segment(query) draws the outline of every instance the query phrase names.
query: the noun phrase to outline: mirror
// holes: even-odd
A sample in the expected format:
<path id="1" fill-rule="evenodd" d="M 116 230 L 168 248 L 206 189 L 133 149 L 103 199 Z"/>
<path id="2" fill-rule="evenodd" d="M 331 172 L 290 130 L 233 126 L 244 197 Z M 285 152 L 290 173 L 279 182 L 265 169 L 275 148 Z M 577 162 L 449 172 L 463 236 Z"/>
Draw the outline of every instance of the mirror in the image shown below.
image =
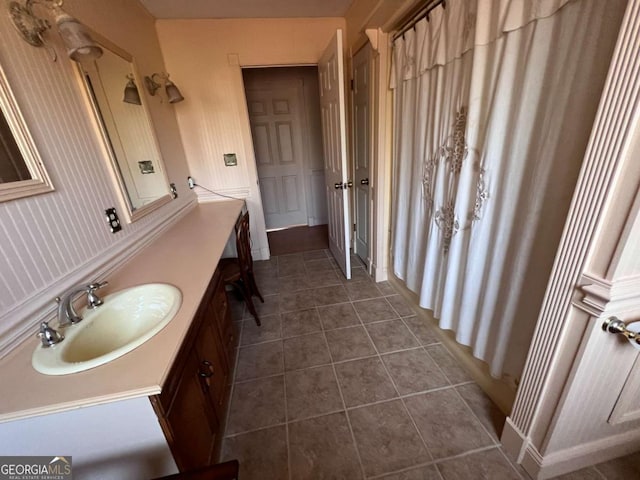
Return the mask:
<path id="1" fill-rule="evenodd" d="M 20 110 L 10 88 L 4 72 L 0 66 L 0 202 L 52 191 L 54 190 Z"/>
<path id="2" fill-rule="evenodd" d="M 100 58 L 84 62 L 78 65 L 87 95 L 92 105 L 118 187 L 130 221 L 134 221 L 171 200 L 169 184 L 149 113 L 146 107 L 140 81 L 130 55 L 92 32 L 93 36 L 103 48 L 104 52 Z M 128 91 L 127 97 L 128 103 L 124 101 L 126 87 Z M 140 104 L 129 103 L 133 99 Z M 133 90 L 131 82 L 136 86 Z"/>

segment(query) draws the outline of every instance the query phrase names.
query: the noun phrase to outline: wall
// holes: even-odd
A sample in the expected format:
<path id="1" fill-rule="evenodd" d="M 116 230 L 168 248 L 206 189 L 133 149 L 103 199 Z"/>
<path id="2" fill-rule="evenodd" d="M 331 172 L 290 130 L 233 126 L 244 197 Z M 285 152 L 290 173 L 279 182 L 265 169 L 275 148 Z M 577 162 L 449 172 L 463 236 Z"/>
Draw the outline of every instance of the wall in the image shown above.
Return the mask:
<path id="1" fill-rule="evenodd" d="M 246 199 L 250 211 L 254 258 L 268 258 L 268 246 L 260 197 L 251 135 L 242 79 L 241 66 L 316 64 L 336 29 L 345 27 L 344 18 L 315 18 L 311 19 L 238 19 L 216 20 L 159 20 L 156 26 L 167 68 L 182 91 L 198 101 L 185 100 L 176 111 L 190 172 L 197 183 L 211 190 Z M 237 153 L 238 167 L 224 167 L 223 153 Z M 216 199 L 215 195 L 199 190 L 202 199 Z"/>
<path id="2" fill-rule="evenodd" d="M 5 12 L 0 18 L 0 61 L 55 187 L 54 192 L 0 204 L 0 353 L 25 335 L 34 333 L 39 319 L 52 317 L 55 305 L 52 299 L 73 285 L 101 276 L 120 259 L 131 253 L 139 242 L 187 205 L 194 198 L 183 180 L 187 176 L 186 161 L 173 111 L 181 107 L 159 102 L 157 97 L 148 99 L 170 181 L 177 182 L 180 197 L 132 225 L 123 224 L 123 230 L 115 235 L 108 231 L 103 213 L 105 208 L 120 205 L 99 135 L 84 97 L 74 64 L 66 56 L 56 30 L 44 34 L 58 54 L 58 60 L 53 62 L 48 49 L 31 47 L 18 35 Z M 65 9 L 114 43 L 132 54 L 142 75 L 164 70 L 163 61 L 154 28 L 154 20 L 133 0 L 115 0 L 107 3 L 94 0 L 67 0 Z M 35 10 L 44 15 L 48 14 L 45 8 L 35 4 Z"/>

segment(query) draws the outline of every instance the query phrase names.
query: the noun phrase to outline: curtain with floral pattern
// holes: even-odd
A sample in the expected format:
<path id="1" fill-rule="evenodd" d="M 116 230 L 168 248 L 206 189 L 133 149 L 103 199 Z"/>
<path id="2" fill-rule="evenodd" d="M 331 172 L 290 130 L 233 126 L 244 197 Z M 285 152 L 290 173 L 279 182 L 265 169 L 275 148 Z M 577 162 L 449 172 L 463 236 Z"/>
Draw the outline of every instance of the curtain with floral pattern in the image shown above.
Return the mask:
<path id="1" fill-rule="evenodd" d="M 439 7 L 394 42 L 391 84 L 394 94 L 394 168 L 392 250 L 393 273 L 418 295 L 421 307 L 432 310 L 442 329 L 454 330 L 458 342 L 471 347 L 475 356 L 487 362 L 494 377 L 508 374 L 517 377 L 521 373 L 594 118 L 626 1 L 616 0 L 447 0 L 445 8 Z"/>

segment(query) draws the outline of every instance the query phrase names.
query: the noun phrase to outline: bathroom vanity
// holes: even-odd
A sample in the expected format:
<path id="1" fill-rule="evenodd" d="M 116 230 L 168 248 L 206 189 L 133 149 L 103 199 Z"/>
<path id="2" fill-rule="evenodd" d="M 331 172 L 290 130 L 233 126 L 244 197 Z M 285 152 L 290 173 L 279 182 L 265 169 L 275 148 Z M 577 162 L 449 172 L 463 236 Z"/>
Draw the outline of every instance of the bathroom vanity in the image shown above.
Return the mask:
<path id="1" fill-rule="evenodd" d="M 108 363 L 92 369 L 68 375 L 50 376 L 37 373 L 31 365 L 31 356 L 38 343 L 37 338 L 29 338 L 0 361 L 0 442 L 2 455 L 65 455 L 73 457 L 74 472 L 83 478 L 151 478 L 217 462 L 228 401 L 228 385 L 234 359 L 235 341 L 227 298 L 217 265 L 243 205 L 242 201 L 226 200 L 195 206 L 151 243 L 109 276 L 105 294 L 136 285 L 158 282 L 174 285 L 182 291 L 182 304 L 178 312 L 164 329 L 136 349 Z"/>
<path id="2" fill-rule="evenodd" d="M 160 394 L 150 397 L 178 467 L 182 471 L 216 463 L 219 450 L 228 400 L 227 395 L 235 344 L 231 318 L 225 290 L 219 271 L 216 269 L 210 284 Z"/>

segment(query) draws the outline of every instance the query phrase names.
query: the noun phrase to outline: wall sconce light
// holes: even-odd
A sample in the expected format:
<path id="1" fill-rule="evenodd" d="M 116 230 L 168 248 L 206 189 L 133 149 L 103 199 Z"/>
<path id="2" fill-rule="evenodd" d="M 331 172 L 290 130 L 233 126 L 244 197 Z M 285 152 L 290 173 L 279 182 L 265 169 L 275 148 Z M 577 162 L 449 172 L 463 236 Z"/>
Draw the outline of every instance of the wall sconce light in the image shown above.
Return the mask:
<path id="1" fill-rule="evenodd" d="M 66 47 L 68 56 L 73 60 L 77 62 L 83 59 L 95 59 L 100 57 L 103 52 L 102 48 L 92 39 L 88 31 L 79 21 L 62 10 L 63 0 L 26 0 L 23 5 L 22 0 L 9 2 L 9 15 L 14 25 L 25 41 L 36 47 L 45 46 L 45 41 L 42 35 L 47 30 L 51 28 L 51 23 L 47 19 L 37 17 L 33 11 L 33 5 L 38 4 L 47 7 L 52 13 L 60 35 Z M 51 49 L 53 53 L 53 61 L 57 59 L 55 50 Z"/>
<path id="2" fill-rule="evenodd" d="M 151 96 L 155 96 L 157 90 L 161 88 L 164 84 L 166 93 L 169 103 L 177 103 L 183 101 L 184 98 L 175 84 L 169 80 L 169 73 L 155 73 L 150 76 L 146 76 L 144 79 L 147 90 Z"/>
<path id="3" fill-rule="evenodd" d="M 133 74 L 129 74 L 125 77 L 129 80 L 125 87 L 124 92 L 123 102 L 138 105 L 142 105 L 140 96 L 139 92 L 135 83 Z"/>

